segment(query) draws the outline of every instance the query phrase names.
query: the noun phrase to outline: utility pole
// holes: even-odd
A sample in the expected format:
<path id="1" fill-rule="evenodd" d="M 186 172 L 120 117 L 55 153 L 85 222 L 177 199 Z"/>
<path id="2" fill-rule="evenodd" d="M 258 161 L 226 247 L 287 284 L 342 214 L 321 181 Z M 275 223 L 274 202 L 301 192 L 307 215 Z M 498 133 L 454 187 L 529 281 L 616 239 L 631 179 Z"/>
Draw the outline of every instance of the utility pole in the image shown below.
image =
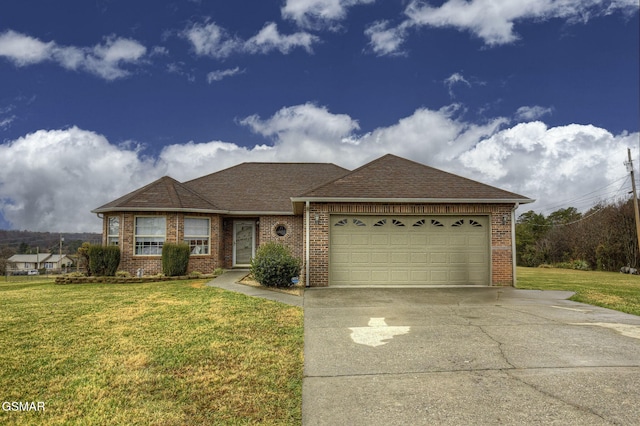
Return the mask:
<path id="1" fill-rule="evenodd" d="M 628 149 L 628 162 L 626 163 L 628 171 L 630 172 L 633 194 L 633 200 L 635 216 L 636 231 L 636 235 L 640 250 L 640 214 L 638 204 L 636 186 L 633 166 L 630 147 Z"/>

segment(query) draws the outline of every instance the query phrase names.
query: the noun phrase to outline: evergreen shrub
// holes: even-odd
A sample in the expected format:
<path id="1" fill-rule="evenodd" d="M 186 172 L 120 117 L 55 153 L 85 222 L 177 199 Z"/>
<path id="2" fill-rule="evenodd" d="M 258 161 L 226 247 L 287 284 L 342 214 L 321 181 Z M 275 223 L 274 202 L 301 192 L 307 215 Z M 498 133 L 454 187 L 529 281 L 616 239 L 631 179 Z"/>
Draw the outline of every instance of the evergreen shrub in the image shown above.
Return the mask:
<path id="1" fill-rule="evenodd" d="M 165 243 L 162 249 L 162 262 L 163 274 L 166 276 L 179 276 L 186 275 L 190 254 L 190 248 L 188 244 L 180 243 L 181 244 Z"/>
<path id="2" fill-rule="evenodd" d="M 264 286 L 283 287 L 288 287 L 292 285 L 292 278 L 299 275 L 301 268 L 301 261 L 293 256 L 288 248 L 281 244 L 274 242 L 269 242 L 260 246 L 251 262 L 251 272 L 255 280 Z"/>
<path id="3" fill-rule="evenodd" d="M 107 246 L 97 245 L 89 245 L 87 252 L 89 259 L 89 269 L 94 276 L 114 276 L 120 263 L 120 250 L 118 246 L 112 245 Z"/>

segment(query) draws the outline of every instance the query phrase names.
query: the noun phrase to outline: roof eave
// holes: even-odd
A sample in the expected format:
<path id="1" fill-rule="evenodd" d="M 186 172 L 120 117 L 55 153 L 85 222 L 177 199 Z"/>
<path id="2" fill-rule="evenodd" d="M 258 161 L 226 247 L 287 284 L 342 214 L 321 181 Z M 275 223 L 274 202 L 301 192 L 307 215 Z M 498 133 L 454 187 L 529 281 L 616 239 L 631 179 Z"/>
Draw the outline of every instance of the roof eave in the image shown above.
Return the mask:
<path id="1" fill-rule="evenodd" d="M 366 198 L 344 197 L 292 197 L 291 200 L 294 207 L 294 212 L 300 214 L 302 210 L 301 203 L 310 202 L 328 202 L 351 203 L 397 203 L 446 204 L 526 204 L 535 202 L 535 199 L 523 198 L 496 199 L 448 198 Z"/>
<path id="2" fill-rule="evenodd" d="M 91 211 L 93 213 L 97 214 L 119 212 L 177 212 L 200 213 L 217 213 L 224 214 L 228 212 L 225 210 L 206 209 L 188 208 L 168 208 L 146 207 L 109 207 L 105 208 L 98 208 Z"/>
<path id="3" fill-rule="evenodd" d="M 498 203 L 511 204 L 516 203 L 523 204 L 532 203 L 536 199 L 522 198 L 507 198 L 501 199 L 489 198 L 485 199 L 479 198 L 370 198 L 348 197 L 291 197 L 292 203 L 307 202 L 305 201 L 316 202 L 348 202 L 395 203 L 471 203 L 494 204 Z"/>
<path id="4" fill-rule="evenodd" d="M 91 212 L 97 214 L 120 212 L 142 212 L 185 213 L 199 213 L 218 214 L 238 216 L 273 216 L 278 215 L 283 216 L 296 214 L 292 211 L 267 211 L 233 210 L 198 209 L 192 208 L 162 208 L 140 207 L 128 207 L 124 208 L 118 207 L 111 207 L 109 208 L 100 208 L 92 210 Z"/>

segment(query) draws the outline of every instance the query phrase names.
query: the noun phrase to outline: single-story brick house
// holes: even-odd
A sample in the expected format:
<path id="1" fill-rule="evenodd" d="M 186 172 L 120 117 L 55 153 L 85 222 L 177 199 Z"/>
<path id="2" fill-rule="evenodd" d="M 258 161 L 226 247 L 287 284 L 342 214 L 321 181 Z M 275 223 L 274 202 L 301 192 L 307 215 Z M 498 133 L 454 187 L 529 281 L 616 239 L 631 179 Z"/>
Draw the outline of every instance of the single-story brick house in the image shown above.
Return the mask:
<path id="1" fill-rule="evenodd" d="M 161 272 L 161 246 L 166 242 L 186 242 L 192 247 L 189 269 L 207 273 L 217 268 L 247 267 L 258 246 L 266 241 L 278 241 L 290 247 L 293 253 L 303 261 L 302 279 L 310 286 L 352 285 L 514 285 L 515 245 L 514 239 L 515 211 L 519 204 L 530 203 L 531 199 L 396 156 L 388 154 L 352 171 L 327 163 L 245 163 L 183 183 L 166 176 L 92 211 L 103 217 L 103 238 L 105 244 L 118 244 L 121 248 L 121 269 L 134 273 L 141 267 L 147 275 Z"/>

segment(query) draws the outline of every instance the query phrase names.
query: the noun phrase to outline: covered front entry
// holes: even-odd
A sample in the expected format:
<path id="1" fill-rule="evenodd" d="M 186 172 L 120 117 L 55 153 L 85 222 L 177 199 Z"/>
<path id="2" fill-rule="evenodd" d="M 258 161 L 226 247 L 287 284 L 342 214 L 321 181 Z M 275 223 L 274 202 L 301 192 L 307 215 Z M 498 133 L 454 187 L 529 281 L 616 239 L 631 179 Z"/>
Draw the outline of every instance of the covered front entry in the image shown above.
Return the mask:
<path id="1" fill-rule="evenodd" d="M 249 266 L 255 254 L 255 247 L 256 243 L 255 234 L 255 221 L 237 220 L 233 222 L 233 267 L 240 267 Z"/>
<path id="2" fill-rule="evenodd" d="M 330 215 L 330 285 L 352 286 L 365 285 L 490 285 L 490 229 L 488 216 L 445 215 L 439 216 L 402 216 Z"/>

